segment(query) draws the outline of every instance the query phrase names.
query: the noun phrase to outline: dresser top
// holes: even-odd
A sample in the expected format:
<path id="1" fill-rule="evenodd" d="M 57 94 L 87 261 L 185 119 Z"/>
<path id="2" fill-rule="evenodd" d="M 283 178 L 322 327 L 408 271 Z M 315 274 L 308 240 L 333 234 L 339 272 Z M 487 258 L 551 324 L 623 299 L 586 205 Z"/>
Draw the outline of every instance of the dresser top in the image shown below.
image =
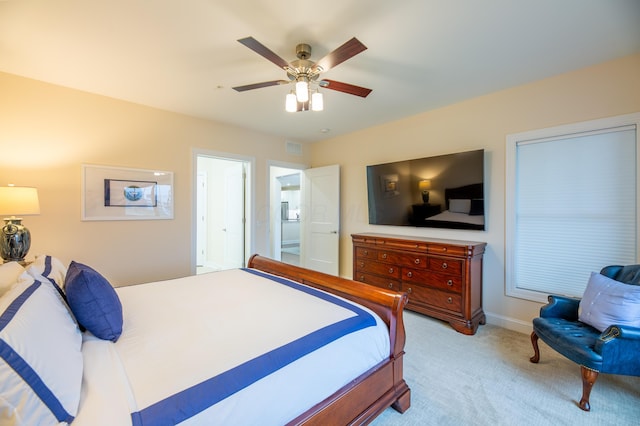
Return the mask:
<path id="1" fill-rule="evenodd" d="M 353 233 L 351 238 L 380 239 L 392 239 L 408 241 L 414 241 L 426 243 L 472 246 L 485 246 L 486 242 L 468 241 L 464 240 L 442 239 L 424 237 L 404 235 L 377 233 Z"/>

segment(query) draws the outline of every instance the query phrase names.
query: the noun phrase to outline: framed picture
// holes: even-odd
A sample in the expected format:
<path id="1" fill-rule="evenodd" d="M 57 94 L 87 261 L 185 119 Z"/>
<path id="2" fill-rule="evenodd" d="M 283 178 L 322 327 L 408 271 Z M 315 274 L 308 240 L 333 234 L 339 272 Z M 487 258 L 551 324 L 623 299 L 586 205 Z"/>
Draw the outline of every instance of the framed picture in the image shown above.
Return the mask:
<path id="1" fill-rule="evenodd" d="M 157 207 L 157 182 L 153 181 L 141 181 L 113 179 L 104 179 L 105 188 L 104 193 L 104 206 L 130 207 L 134 206 L 147 207 Z"/>
<path id="2" fill-rule="evenodd" d="M 393 197 L 399 195 L 398 186 L 399 178 L 398 174 L 389 174 L 387 175 L 381 175 L 380 178 L 382 194 L 384 198 L 388 198 Z"/>
<path id="3" fill-rule="evenodd" d="M 173 219 L 173 173 L 167 171 L 136 169 L 106 166 L 82 165 L 82 221 L 101 220 L 140 220 Z"/>

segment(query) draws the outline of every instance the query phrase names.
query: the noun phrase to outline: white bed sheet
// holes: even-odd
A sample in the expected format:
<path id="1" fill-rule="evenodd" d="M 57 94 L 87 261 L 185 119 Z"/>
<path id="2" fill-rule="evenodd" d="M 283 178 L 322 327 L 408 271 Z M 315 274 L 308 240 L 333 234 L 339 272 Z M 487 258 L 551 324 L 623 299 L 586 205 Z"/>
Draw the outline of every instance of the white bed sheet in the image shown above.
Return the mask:
<path id="1" fill-rule="evenodd" d="M 116 344 L 87 335 L 83 344 L 84 369 L 83 390 L 79 413 L 74 423 L 80 425 L 131 425 L 131 413 L 144 408 L 165 395 L 186 388 L 235 366 L 242 362 L 318 328 L 353 315 L 351 311 L 341 308 L 329 307 L 327 303 L 290 288 L 239 270 L 232 270 L 143 285 L 116 289 L 123 304 L 124 318 L 123 334 Z M 389 357 L 390 347 L 387 326 L 374 314 L 367 310 L 375 318 L 376 326 L 362 329 L 342 337 L 261 379 L 181 424 L 282 424 L 294 418 L 360 375 Z M 276 309 L 264 301 L 274 295 L 279 302 Z M 284 325 L 292 323 L 292 335 L 284 336 Z M 208 312 L 205 317 L 198 317 L 198 311 Z M 291 322 L 292 315 L 299 319 Z"/>
<path id="2" fill-rule="evenodd" d="M 471 224 L 476 225 L 484 225 L 484 215 L 471 215 L 463 213 L 452 212 L 448 210 L 446 210 L 438 214 L 425 219 L 428 221 L 440 221 L 459 222 Z"/>

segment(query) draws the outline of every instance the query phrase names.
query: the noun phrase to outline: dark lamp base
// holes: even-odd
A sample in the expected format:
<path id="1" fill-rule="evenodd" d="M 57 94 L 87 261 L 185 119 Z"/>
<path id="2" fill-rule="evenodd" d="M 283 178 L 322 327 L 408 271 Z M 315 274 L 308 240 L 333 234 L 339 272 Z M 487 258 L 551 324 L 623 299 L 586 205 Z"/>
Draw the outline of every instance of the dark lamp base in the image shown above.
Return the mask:
<path id="1" fill-rule="evenodd" d="M 30 249 L 31 239 L 29 230 L 20 223 L 22 219 L 16 218 L 4 218 L 5 224 L 0 231 L 0 255 L 5 263 L 11 261 L 24 262 L 24 259 Z"/>

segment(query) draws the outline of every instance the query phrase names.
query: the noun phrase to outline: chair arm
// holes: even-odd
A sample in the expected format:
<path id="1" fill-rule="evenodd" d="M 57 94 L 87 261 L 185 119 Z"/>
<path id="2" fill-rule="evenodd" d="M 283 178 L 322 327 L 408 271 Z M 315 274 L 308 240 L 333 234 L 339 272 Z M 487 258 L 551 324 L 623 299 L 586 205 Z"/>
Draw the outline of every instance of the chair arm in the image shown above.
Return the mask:
<path id="1" fill-rule="evenodd" d="M 572 321 L 578 320 L 578 310 L 580 299 L 557 295 L 549 295 L 548 298 L 549 303 L 540 308 L 540 317 L 547 318 L 560 318 Z"/>
<path id="2" fill-rule="evenodd" d="M 616 325 L 612 325 L 603 332 L 595 342 L 594 351 L 602 356 L 603 361 L 602 372 L 615 373 L 615 374 L 640 375 L 640 360 L 637 355 L 640 351 L 640 328 L 628 326 Z"/>
<path id="3" fill-rule="evenodd" d="M 600 336 L 598 340 L 605 343 L 613 339 L 621 339 L 636 340 L 640 340 L 640 328 L 636 327 L 627 326 L 621 325 L 612 325 L 607 328 Z"/>

